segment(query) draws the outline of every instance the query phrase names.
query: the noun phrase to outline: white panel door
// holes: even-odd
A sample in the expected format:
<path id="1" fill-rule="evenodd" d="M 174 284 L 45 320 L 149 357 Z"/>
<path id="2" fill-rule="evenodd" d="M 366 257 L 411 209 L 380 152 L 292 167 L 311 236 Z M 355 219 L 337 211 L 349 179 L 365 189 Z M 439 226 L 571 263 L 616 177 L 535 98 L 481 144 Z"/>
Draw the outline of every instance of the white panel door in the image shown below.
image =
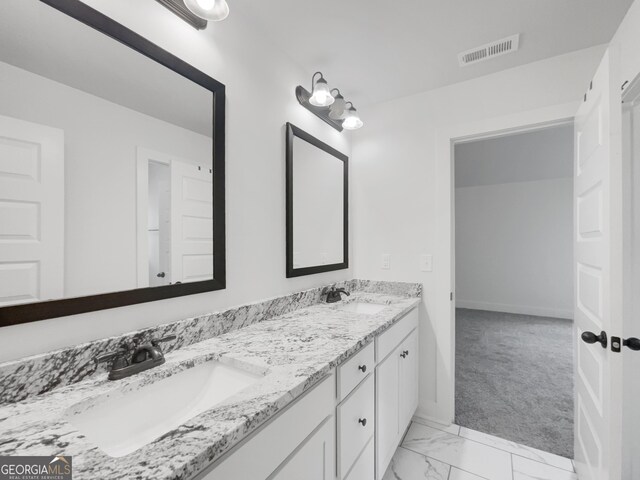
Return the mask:
<path id="1" fill-rule="evenodd" d="M 622 364 L 620 354 L 612 352 L 608 341 L 606 348 L 598 342 L 590 343 L 581 338 L 584 333 L 592 338 L 585 339 L 593 342 L 593 334 L 598 335 L 603 331 L 609 335 L 620 335 L 622 310 L 622 192 L 621 156 L 619 149 L 621 114 L 619 85 L 611 79 L 613 53 L 608 50 L 599 66 L 587 95 L 576 116 L 575 129 L 574 206 L 575 228 L 575 300 L 574 305 L 575 327 L 575 458 L 577 471 L 581 480 L 620 480 Z"/>
<path id="2" fill-rule="evenodd" d="M 0 115 L 0 307 L 10 305 L 62 298 L 64 294 L 64 243 L 64 132 L 61 130 Z"/>
<path id="3" fill-rule="evenodd" d="M 623 338 L 640 337 L 640 295 L 636 292 L 640 292 L 640 75 L 624 90 L 623 121 L 623 160 L 628 177 L 628 182 L 625 189 L 625 204 L 629 205 L 625 219 L 625 254 L 629 260 L 625 262 L 625 306 Z M 640 478 L 640 408 L 640 378 L 637 374 L 640 370 L 640 352 L 623 347 L 624 396 L 623 401 L 623 478 Z"/>
<path id="4" fill-rule="evenodd" d="M 213 236 L 212 217 L 213 213 L 212 196 L 212 173 L 208 167 L 202 167 L 172 159 L 171 164 L 171 273 L 172 283 L 183 282 L 181 283 L 213 279 Z"/>

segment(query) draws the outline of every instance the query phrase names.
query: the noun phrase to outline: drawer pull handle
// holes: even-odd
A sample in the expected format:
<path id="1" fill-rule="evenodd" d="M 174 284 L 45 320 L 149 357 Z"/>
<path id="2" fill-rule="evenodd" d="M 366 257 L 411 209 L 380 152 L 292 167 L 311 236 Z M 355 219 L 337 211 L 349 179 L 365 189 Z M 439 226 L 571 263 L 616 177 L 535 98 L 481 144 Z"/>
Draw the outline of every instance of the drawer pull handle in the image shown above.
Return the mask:
<path id="1" fill-rule="evenodd" d="M 409 351 L 408 350 L 404 350 L 401 354 L 400 356 L 404 359 L 405 358 L 409 355 Z"/>
<path id="2" fill-rule="evenodd" d="M 360 423 L 361 423 L 363 427 L 365 427 L 367 423 L 367 422 L 366 418 L 361 418 L 357 421 Z"/>
<path id="3" fill-rule="evenodd" d="M 366 365 L 361 365 L 357 368 L 363 372 L 361 373 L 365 373 L 367 369 Z"/>

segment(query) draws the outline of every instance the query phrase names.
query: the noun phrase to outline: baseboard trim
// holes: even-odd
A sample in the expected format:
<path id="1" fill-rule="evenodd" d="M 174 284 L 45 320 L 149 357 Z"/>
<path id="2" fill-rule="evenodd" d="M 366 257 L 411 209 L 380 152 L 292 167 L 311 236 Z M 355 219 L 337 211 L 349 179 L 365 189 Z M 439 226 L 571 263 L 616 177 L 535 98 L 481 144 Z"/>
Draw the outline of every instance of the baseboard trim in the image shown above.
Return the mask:
<path id="1" fill-rule="evenodd" d="M 573 311 L 569 310 L 527 306 L 503 304 L 496 303 L 461 300 L 456 300 L 456 308 L 462 308 L 506 313 L 530 315 L 568 319 L 573 320 Z"/>
<path id="2" fill-rule="evenodd" d="M 433 423 L 445 426 L 448 426 L 454 423 L 452 419 L 448 421 L 444 420 L 444 419 L 425 414 L 425 413 L 420 411 L 419 407 L 418 410 L 414 413 L 413 418 L 417 418 L 418 420 L 422 420 Z"/>

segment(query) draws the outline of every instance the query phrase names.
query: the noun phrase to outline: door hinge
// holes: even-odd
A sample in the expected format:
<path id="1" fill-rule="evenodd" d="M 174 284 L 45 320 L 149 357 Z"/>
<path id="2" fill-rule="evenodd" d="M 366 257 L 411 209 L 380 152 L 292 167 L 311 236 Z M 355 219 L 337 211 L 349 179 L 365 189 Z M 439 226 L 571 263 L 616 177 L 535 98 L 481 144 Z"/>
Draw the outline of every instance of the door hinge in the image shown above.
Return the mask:
<path id="1" fill-rule="evenodd" d="M 453 292 L 450 292 L 450 301 L 453 301 Z"/>

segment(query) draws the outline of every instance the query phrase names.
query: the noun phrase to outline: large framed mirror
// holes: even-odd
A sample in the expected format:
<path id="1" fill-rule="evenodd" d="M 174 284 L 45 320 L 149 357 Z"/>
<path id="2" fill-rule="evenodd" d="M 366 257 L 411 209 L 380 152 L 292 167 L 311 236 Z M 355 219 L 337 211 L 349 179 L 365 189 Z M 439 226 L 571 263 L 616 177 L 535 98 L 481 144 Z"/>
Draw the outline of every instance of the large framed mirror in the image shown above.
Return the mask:
<path id="1" fill-rule="evenodd" d="M 225 288 L 225 89 L 224 85 L 78 0 L 3 0 L 0 9 L 0 327 L 210 291 Z"/>
<path id="2" fill-rule="evenodd" d="M 287 122 L 286 129 L 286 277 L 294 277 L 313 274 L 348 268 L 348 157 L 325 143 Z"/>

